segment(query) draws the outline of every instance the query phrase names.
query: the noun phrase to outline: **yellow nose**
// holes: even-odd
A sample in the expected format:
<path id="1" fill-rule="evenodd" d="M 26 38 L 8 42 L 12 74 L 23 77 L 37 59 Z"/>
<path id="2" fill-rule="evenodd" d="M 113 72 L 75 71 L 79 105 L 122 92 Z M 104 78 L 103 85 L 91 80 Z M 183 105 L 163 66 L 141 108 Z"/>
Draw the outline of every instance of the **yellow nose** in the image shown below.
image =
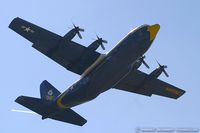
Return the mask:
<path id="1" fill-rule="evenodd" d="M 155 38 L 160 28 L 160 25 L 159 24 L 155 24 L 153 25 L 152 25 L 148 27 L 148 31 L 150 32 L 150 41 L 153 41 Z"/>

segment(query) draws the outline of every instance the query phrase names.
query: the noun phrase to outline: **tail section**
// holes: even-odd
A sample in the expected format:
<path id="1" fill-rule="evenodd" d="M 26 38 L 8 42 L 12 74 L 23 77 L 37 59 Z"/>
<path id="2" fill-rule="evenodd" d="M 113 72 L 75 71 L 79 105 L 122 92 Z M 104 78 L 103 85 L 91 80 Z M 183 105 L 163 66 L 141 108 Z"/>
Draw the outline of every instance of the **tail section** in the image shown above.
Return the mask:
<path id="1" fill-rule="evenodd" d="M 49 81 L 44 80 L 40 85 L 40 91 L 41 99 L 49 101 L 54 101 L 57 96 L 61 94 L 55 87 L 48 82 Z"/>
<path id="2" fill-rule="evenodd" d="M 30 97 L 24 96 L 20 96 L 14 101 L 16 102 L 35 112 L 41 115 L 42 117 L 42 119 L 50 118 L 56 120 L 73 124 L 80 126 L 82 126 L 88 121 L 85 119 L 81 116 L 75 112 L 71 109 L 69 108 L 64 110 L 57 108 L 48 102 L 44 100 L 37 98 Z"/>
<path id="3" fill-rule="evenodd" d="M 56 106 L 55 102 L 55 98 L 59 95 L 60 95 L 60 92 L 47 81 L 46 80 L 41 83 L 40 88 L 41 100 L 40 98 L 36 98 L 24 96 L 20 96 L 14 101 L 29 109 L 33 111 L 42 116 L 42 119 L 50 118 L 56 120 L 73 124 L 77 125 L 82 126 L 87 122 L 87 120 L 69 108 L 65 109 L 61 109 Z"/>

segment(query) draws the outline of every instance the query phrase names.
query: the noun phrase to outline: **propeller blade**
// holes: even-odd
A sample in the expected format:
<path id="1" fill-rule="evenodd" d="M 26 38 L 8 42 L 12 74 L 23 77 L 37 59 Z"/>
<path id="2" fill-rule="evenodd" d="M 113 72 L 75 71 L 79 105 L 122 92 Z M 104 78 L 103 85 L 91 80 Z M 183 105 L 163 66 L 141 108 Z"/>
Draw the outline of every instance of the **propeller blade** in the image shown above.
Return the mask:
<path id="1" fill-rule="evenodd" d="M 157 60 L 156 61 L 160 68 L 162 66 Z"/>
<path id="2" fill-rule="evenodd" d="M 149 69 L 150 68 L 149 65 L 143 60 L 146 58 L 145 55 L 141 55 L 139 61 L 140 59 L 141 63 L 143 63 L 145 66 L 146 67 Z"/>
<path id="3" fill-rule="evenodd" d="M 165 68 L 163 71 L 166 77 L 169 77 L 168 73 L 165 71 Z"/>
<path id="4" fill-rule="evenodd" d="M 79 31 L 84 32 L 84 29 L 83 28 L 79 28 Z"/>
<path id="5" fill-rule="evenodd" d="M 100 39 L 98 35 L 96 33 L 97 40 L 99 40 Z"/>
<path id="6" fill-rule="evenodd" d="M 76 25 L 73 23 L 72 23 L 74 28 L 76 28 Z"/>
<path id="7" fill-rule="evenodd" d="M 81 40 L 82 38 L 82 37 L 80 33 L 81 32 L 77 32 L 78 35 Z"/>
<path id="8" fill-rule="evenodd" d="M 103 50 L 105 50 L 105 48 L 103 44 L 100 44 Z"/>
<path id="9" fill-rule="evenodd" d="M 72 23 L 74 28 L 72 29 L 75 29 L 77 33 L 77 35 L 79 31 L 84 32 L 84 29 L 79 27 L 80 26 L 77 26 L 73 23 Z"/>
<path id="10" fill-rule="evenodd" d="M 142 59 L 142 63 L 149 69 L 150 68 L 148 64 L 143 60 Z"/>
<path id="11" fill-rule="evenodd" d="M 102 40 L 103 43 L 108 43 L 108 41 L 106 40 Z"/>

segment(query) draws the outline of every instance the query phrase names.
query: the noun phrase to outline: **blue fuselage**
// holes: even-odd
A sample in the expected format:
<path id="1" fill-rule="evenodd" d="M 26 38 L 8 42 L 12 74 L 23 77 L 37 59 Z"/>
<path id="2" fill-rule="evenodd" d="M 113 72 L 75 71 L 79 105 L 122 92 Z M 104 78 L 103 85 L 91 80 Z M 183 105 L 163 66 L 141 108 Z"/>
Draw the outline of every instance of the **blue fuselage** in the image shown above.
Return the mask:
<path id="1" fill-rule="evenodd" d="M 136 29 L 131 31 L 125 38 L 121 40 L 113 50 L 109 52 L 103 60 L 88 74 L 75 83 L 68 89 L 58 97 L 56 101 L 57 105 L 61 108 L 70 108 L 74 106 L 78 105 L 91 100 L 95 98 L 100 94 L 105 91 L 115 86 L 121 80 L 131 71 L 134 64 L 140 56 L 141 57 L 149 48 L 153 40 L 152 40 L 150 31 L 148 31 L 148 25 L 144 25 Z"/>

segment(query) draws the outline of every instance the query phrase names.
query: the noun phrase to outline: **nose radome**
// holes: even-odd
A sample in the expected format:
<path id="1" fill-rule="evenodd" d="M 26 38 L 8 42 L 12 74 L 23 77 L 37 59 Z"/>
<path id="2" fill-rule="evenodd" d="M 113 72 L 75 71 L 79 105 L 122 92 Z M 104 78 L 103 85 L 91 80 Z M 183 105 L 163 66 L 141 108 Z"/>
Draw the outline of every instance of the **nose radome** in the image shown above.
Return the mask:
<path id="1" fill-rule="evenodd" d="M 160 28 L 160 25 L 158 24 L 153 24 L 155 25 L 148 26 L 148 30 L 150 33 L 150 41 L 154 40 Z"/>

